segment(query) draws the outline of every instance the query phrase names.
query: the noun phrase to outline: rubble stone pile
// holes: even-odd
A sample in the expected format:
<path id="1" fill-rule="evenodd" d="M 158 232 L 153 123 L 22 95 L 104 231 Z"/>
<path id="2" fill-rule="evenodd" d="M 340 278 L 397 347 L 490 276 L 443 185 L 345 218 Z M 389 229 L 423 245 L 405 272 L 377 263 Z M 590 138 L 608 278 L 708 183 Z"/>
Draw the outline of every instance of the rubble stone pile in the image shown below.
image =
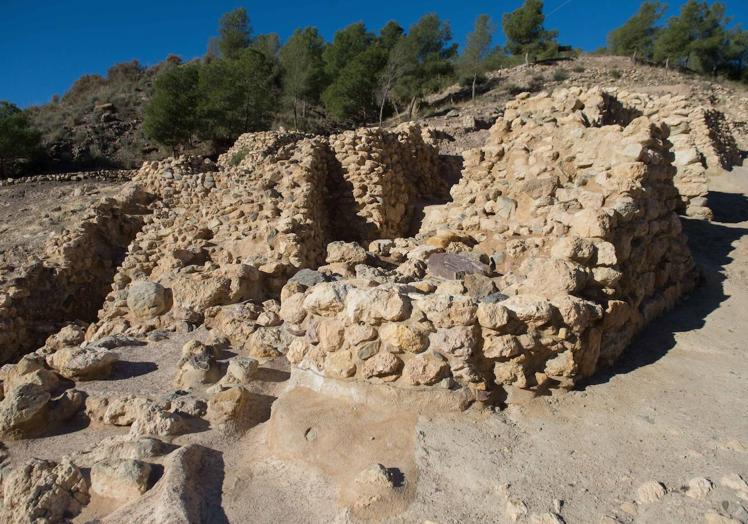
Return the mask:
<path id="1" fill-rule="evenodd" d="M 370 247 L 378 262 L 368 267 L 351 255 L 349 262 L 356 276 L 306 286 L 291 282 L 284 288 L 281 315 L 294 338 L 286 355 L 293 364 L 324 376 L 407 387 L 435 385 L 446 388 L 466 388 L 479 398 L 550 387 L 570 387 L 619 356 L 636 332 L 693 288 L 697 275 L 676 213 L 679 203 L 667 126 L 641 116 L 621 125 L 608 123 L 619 107 L 598 90 L 565 89 L 532 97 L 527 94 L 508 104 L 484 148 L 466 151 L 462 181 L 451 190 L 453 202 L 428 208 L 419 234 L 415 238 L 373 242 Z"/>

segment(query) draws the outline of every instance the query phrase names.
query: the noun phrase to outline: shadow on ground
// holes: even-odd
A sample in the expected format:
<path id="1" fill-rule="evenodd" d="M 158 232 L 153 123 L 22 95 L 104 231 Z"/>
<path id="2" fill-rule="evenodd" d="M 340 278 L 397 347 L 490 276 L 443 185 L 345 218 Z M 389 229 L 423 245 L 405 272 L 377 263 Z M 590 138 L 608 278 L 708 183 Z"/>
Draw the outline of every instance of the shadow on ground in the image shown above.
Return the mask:
<path id="1" fill-rule="evenodd" d="M 728 193 L 714 191 L 710 191 L 707 198 L 708 203 L 708 207 L 712 209 L 715 222 L 732 223 L 736 223 L 748 221 L 748 198 L 742 194 Z"/>
<path id="2" fill-rule="evenodd" d="M 204 453 L 201 461 L 200 476 L 200 492 L 202 505 L 200 522 L 207 522 L 219 524 L 228 524 L 229 522 L 222 505 L 222 492 L 225 475 L 225 466 L 223 456 L 221 452 L 208 448 L 204 448 Z"/>
<path id="3" fill-rule="evenodd" d="M 693 256 L 702 273 L 702 283 L 695 290 L 672 310 L 650 324 L 634 339 L 629 347 L 611 368 L 603 370 L 584 383 L 579 388 L 605 383 L 615 376 L 625 374 L 656 362 L 675 346 L 675 333 L 690 331 L 703 327 L 707 316 L 713 311 L 727 298 L 723 285 L 725 278 L 724 269 L 732 260 L 731 253 L 734 249 L 733 244 L 748 233 L 748 228 L 730 226 L 696 219 L 682 218 L 683 225 Z M 742 201 L 748 200 L 740 195 Z M 733 198 L 739 195 L 728 195 Z"/>

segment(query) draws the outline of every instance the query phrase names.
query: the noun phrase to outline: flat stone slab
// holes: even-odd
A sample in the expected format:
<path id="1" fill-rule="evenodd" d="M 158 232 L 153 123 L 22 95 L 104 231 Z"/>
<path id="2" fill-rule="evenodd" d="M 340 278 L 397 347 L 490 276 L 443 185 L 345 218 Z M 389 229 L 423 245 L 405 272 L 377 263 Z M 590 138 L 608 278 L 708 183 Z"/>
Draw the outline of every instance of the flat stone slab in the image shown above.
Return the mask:
<path id="1" fill-rule="evenodd" d="M 488 266 L 464 255 L 451 253 L 437 253 L 429 256 L 427 260 L 427 269 L 432 275 L 443 278 L 453 280 L 460 279 L 469 274 L 480 274 L 487 275 L 490 270 Z"/>

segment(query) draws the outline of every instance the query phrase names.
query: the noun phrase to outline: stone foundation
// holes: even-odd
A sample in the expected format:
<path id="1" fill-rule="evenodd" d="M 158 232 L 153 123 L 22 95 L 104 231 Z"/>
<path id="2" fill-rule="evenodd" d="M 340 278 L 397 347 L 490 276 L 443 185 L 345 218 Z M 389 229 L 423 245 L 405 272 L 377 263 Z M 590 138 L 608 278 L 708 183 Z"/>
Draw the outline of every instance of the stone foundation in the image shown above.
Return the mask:
<path id="1" fill-rule="evenodd" d="M 463 178 L 452 190 L 453 202 L 429 208 L 417 237 L 369 246 L 378 263 L 354 267 L 355 276 L 305 287 L 290 282 L 285 289 L 281 314 L 294 338 L 286 355 L 294 365 L 337 379 L 410 387 L 468 388 L 477 399 L 511 398 L 513 389 L 536 391 L 551 387 L 570 387 L 617 359 L 636 333 L 695 286 L 696 273 L 676 212 L 681 200 L 673 183 L 677 170 L 672 161 L 667 126 L 642 116 L 624 125 L 602 125 L 607 102 L 597 91 L 568 90 L 531 97 L 525 95 L 507 105 L 505 116 L 497 121 L 484 148 L 465 152 Z"/>

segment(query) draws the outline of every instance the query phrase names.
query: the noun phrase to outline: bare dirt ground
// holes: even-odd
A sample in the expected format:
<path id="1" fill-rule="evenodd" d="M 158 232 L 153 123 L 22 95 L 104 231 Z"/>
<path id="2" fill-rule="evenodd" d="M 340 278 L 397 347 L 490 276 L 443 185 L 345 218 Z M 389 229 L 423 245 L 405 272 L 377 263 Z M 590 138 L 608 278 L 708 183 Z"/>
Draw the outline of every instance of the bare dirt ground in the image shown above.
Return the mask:
<path id="1" fill-rule="evenodd" d="M 14 262 L 16 257 L 41 255 L 44 244 L 48 239 L 58 235 L 65 229 L 81 218 L 94 202 L 105 196 L 114 196 L 122 184 L 107 182 L 55 182 L 47 183 L 25 184 L 0 188 L 0 261 Z"/>

